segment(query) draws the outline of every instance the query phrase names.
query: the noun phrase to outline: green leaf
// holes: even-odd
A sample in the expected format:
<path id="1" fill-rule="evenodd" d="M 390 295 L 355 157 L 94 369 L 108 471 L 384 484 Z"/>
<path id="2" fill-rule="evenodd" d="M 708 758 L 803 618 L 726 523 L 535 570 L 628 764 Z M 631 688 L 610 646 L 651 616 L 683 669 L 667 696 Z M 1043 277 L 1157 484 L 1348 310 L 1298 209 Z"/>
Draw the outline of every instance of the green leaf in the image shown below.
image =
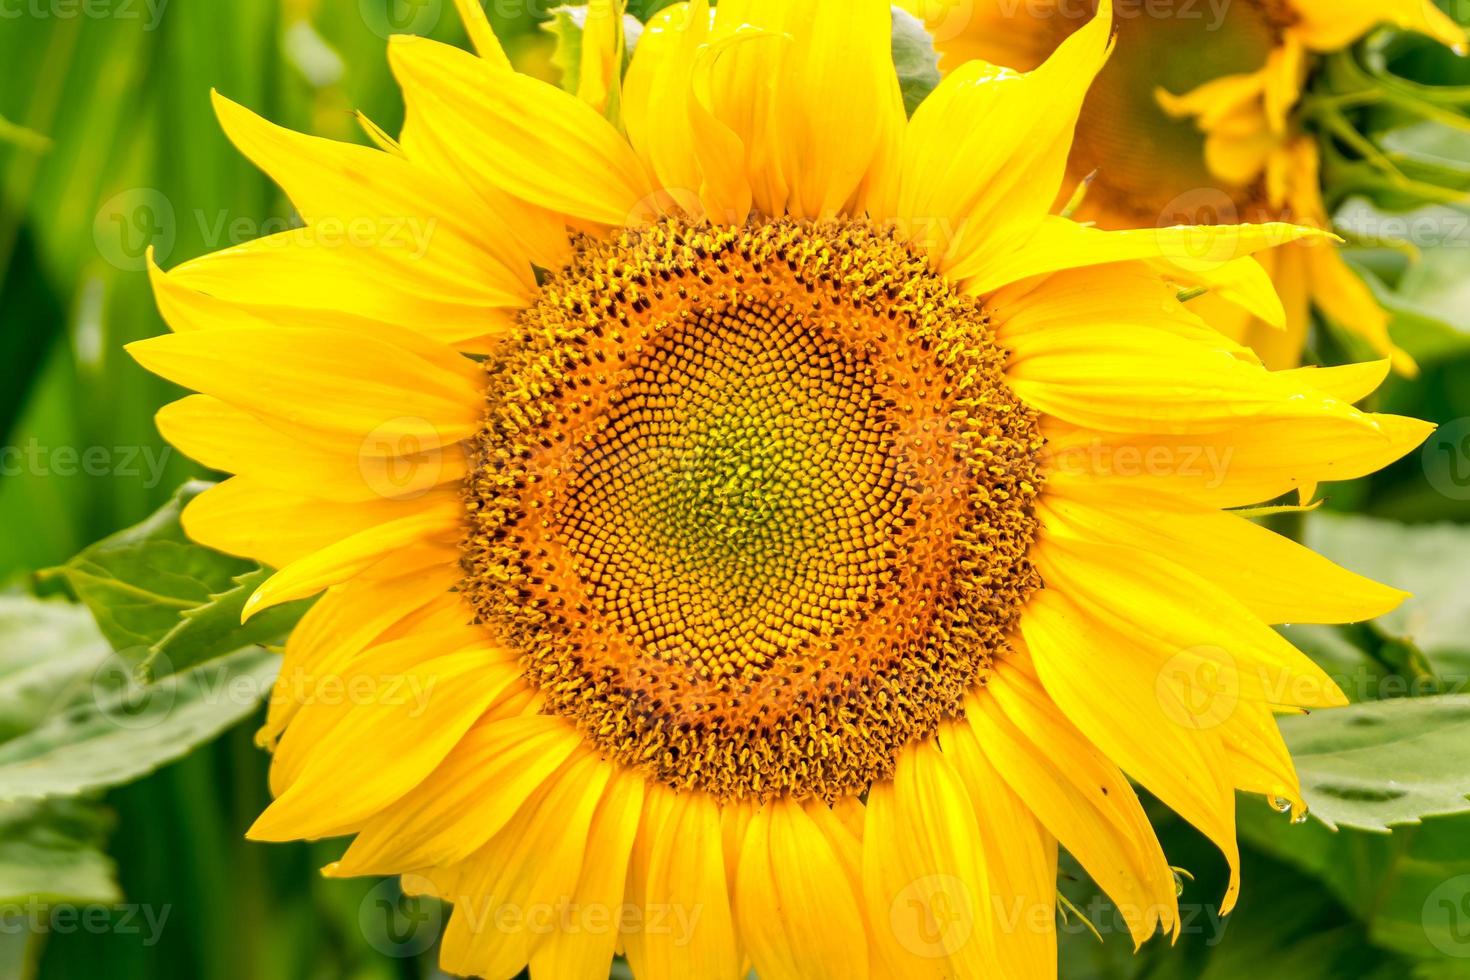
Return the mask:
<path id="1" fill-rule="evenodd" d="M 0 745 L 0 802 L 62 797 L 126 783 L 178 759 L 253 713 L 266 695 L 279 667 L 278 656 L 254 647 L 181 671 L 151 685 L 138 684 L 130 665 L 118 658 L 108 661 L 93 675 L 90 697 L 53 716 L 35 728 Z"/>
<path id="2" fill-rule="evenodd" d="M 241 616 L 248 598 L 273 574 L 267 569 L 259 568 L 234 578 L 230 589 L 211 596 L 208 602 L 183 612 L 174 628 L 151 648 L 147 657 L 139 666 L 142 678 L 153 679 L 224 656 L 248 644 L 272 644 L 286 635 L 309 606 L 309 600 L 275 606 L 256 615 L 245 625 L 241 625 Z"/>
<path id="3" fill-rule="evenodd" d="M 268 690 L 278 668 L 278 657 L 258 648 L 249 648 L 190 667 L 150 686 L 139 683 L 132 663 L 113 652 L 84 607 L 17 596 L 0 597 L 0 776 L 0 806 L 67 797 L 127 782 L 182 756 L 254 711 Z"/>
<path id="4" fill-rule="evenodd" d="M 579 87 L 583 29 L 587 12 L 585 7 L 574 7 L 562 6 L 551 11 L 551 18 L 540 26 L 556 40 L 551 64 L 560 71 L 560 85 L 565 91 L 575 94 Z"/>
<path id="5" fill-rule="evenodd" d="M 0 906 L 31 903 L 112 903 L 121 899 L 112 862 L 102 851 L 111 821 L 97 804 L 87 800 L 69 799 L 40 802 L 0 804 Z"/>
<path id="6" fill-rule="evenodd" d="M 1470 977 L 1470 884 L 1470 858 L 1463 844 L 1470 833 L 1470 816 L 1428 818 L 1420 825 L 1396 828 L 1391 834 L 1348 829 L 1336 832 L 1315 821 L 1294 826 L 1256 799 L 1241 798 L 1237 823 L 1243 840 L 1316 877 L 1361 923 L 1369 939 L 1379 946 L 1440 964 L 1439 972 L 1415 972 L 1415 976 Z M 1461 961 L 1456 969 L 1445 971 L 1444 966 Z"/>
<path id="7" fill-rule="evenodd" d="M 1063 887 L 1101 930 L 1101 943 L 1075 921 L 1059 924 L 1059 980 L 1253 980 L 1287 975 L 1295 980 L 1337 980 L 1342 977 L 1400 980 L 1410 975 L 1411 964 L 1403 958 L 1371 947 L 1338 898 L 1328 889 L 1275 854 L 1242 849 L 1242 885 L 1239 906 L 1228 916 L 1221 914 L 1220 903 L 1226 887 L 1227 867 L 1208 842 L 1181 821 L 1146 804 L 1168 860 L 1191 870 L 1179 897 L 1180 935 L 1177 941 L 1157 935 L 1135 953 L 1123 916 L 1113 904 L 1085 889 L 1079 890 L 1081 871 L 1064 851 L 1060 864 Z M 1286 825 L 1286 821 L 1255 799 L 1254 803 Z"/>
<path id="8" fill-rule="evenodd" d="M 1281 731 L 1292 753 L 1310 813 L 1327 826 L 1386 831 L 1397 825 L 1416 824 L 1427 817 L 1470 811 L 1470 694 L 1365 702 L 1338 709 L 1279 719 Z"/>
<path id="9" fill-rule="evenodd" d="M 566 91 L 576 95 L 580 87 L 583 38 L 588 11 L 585 5 L 575 6 L 570 5 L 553 8 L 550 19 L 540 26 L 556 40 L 551 63 L 560 71 L 560 85 Z M 643 22 L 631 14 L 625 14 L 623 18 L 624 48 L 623 66 L 625 70 L 643 30 Z"/>
<path id="10" fill-rule="evenodd" d="M 930 34 L 921 19 L 895 5 L 892 9 L 892 56 L 899 78 L 906 112 L 911 115 L 918 106 L 939 83 L 941 77 L 938 65 L 939 57 Z"/>
<path id="11" fill-rule="evenodd" d="M 183 507 L 211 484 L 195 481 L 184 485 L 167 504 L 141 523 L 92 545 L 57 570 L 93 614 L 106 639 L 137 664 L 144 677 L 160 676 L 206 662 L 253 644 L 270 644 L 282 638 L 310 604 L 302 601 L 266 611 L 243 626 L 239 621 L 246 599 L 269 575 L 258 563 L 221 554 L 189 541 L 179 521 Z"/>
<path id="12" fill-rule="evenodd" d="M 1470 670 L 1470 590 L 1464 586 L 1470 579 L 1470 528 L 1453 524 L 1405 525 L 1383 520 L 1318 512 L 1306 520 L 1305 544 L 1354 571 L 1413 594 L 1399 608 L 1373 621 L 1373 627 L 1385 635 L 1411 644 L 1424 652 L 1438 674 L 1462 683 Z"/>
<path id="13" fill-rule="evenodd" d="M 43 602 L 28 597 L 0 596 L 0 744 L 36 726 L 51 714 L 90 694 L 90 680 L 96 668 L 112 654 L 85 608 L 64 602 Z"/>

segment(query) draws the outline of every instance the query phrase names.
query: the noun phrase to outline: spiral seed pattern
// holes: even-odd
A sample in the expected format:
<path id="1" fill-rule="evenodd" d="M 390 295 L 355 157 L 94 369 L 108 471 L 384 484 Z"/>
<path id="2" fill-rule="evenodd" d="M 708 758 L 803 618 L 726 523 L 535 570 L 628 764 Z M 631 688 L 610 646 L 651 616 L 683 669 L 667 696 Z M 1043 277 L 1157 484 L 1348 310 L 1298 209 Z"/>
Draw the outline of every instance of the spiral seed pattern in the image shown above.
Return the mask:
<path id="1" fill-rule="evenodd" d="M 964 692 L 982 680 L 1038 579 L 1025 555 L 1033 537 L 1039 439 L 1035 418 L 1004 385 L 1004 353 L 991 339 L 982 307 L 959 294 L 906 245 L 865 223 L 773 221 L 723 229 L 668 219 L 605 241 L 585 240 L 570 267 L 545 282 L 539 302 L 523 315 L 524 334 L 489 364 L 487 417 L 469 490 L 464 589 L 487 625 L 515 644 L 547 710 L 573 719 L 606 754 L 680 788 L 696 786 L 725 798 L 852 795 L 890 773 L 897 750 L 958 713 Z"/>

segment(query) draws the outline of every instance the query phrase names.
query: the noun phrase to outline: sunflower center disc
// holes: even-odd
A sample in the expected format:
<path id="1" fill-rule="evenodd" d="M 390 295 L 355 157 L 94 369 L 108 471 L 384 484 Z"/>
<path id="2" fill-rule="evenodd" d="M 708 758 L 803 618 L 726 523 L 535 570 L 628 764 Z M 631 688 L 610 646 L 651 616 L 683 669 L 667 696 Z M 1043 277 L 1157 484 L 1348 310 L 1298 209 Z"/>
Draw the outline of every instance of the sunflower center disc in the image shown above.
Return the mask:
<path id="1" fill-rule="evenodd" d="M 1003 382 L 1004 352 L 992 341 L 982 308 L 958 294 L 908 247 L 862 223 L 775 221 L 723 229 L 668 220 L 605 242 L 588 241 L 523 316 L 524 335 L 490 366 L 488 413 L 470 486 L 464 589 L 489 627 L 515 644 L 548 711 L 571 717 L 607 755 L 644 768 L 674 787 L 698 787 L 725 798 L 851 794 L 890 773 L 897 749 L 957 713 L 965 690 L 983 677 L 1038 579 L 1028 560 L 1040 441 L 1035 419 Z"/>

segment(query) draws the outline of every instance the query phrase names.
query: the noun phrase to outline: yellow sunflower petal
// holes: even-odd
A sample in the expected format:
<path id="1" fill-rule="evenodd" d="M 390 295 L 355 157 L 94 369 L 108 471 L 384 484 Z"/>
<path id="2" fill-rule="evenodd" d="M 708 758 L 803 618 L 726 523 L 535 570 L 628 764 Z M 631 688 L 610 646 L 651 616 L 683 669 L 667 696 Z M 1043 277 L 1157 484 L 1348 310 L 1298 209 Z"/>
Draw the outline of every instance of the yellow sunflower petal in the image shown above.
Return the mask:
<path id="1" fill-rule="evenodd" d="M 412 334 L 467 350 L 485 350 L 483 339 L 505 335 L 513 323 L 514 312 L 525 304 L 521 291 L 498 289 L 489 280 L 470 282 L 460 277 L 439 275 L 425 262 L 400 262 L 368 247 L 320 236 L 310 229 L 300 229 L 262 238 L 191 260 L 165 273 L 150 263 L 150 273 L 159 310 L 171 329 L 181 332 L 231 326 L 272 326 L 333 327 L 375 334 Z"/>
<path id="2" fill-rule="evenodd" d="M 1389 374 L 1391 362 L 1386 359 L 1326 367 L 1313 366 L 1286 370 L 1278 373 L 1288 379 L 1291 383 L 1313 388 L 1347 404 L 1357 403 L 1366 398 L 1380 387 Z"/>
<path id="3" fill-rule="evenodd" d="M 350 578 L 394 551 L 434 541 L 455 540 L 463 518 L 463 504 L 455 497 L 447 499 L 436 498 L 431 505 L 415 507 L 410 513 L 359 532 L 284 565 L 248 599 L 242 617 L 247 619 L 275 605 L 310 596 Z"/>
<path id="4" fill-rule="evenodd" d="M 445 347 L 438 353 L 405 346 L 402 342 L 335 329 L 298 329 L 287 327 L 230 327 L 159 336 L 130 344 L 126 350 L 148 370 L 261 418 L 277 419 L 296 427 L 346 435 L 360 447 L 370 447 L 369 436 L 377 436 L 387 448 L 415 444 L 422 452 L 451 446 L 471 436 L 478 427 L 480 393 L 476 365 Z"/>
<path id="5" fill-rule="evenodd" d="M 379 657 L 364 657 L 352 676 L 363 679 L 356 693 L 342 695 L 353 703 L 333 713 L 338 717 L 329 737 L 313 744 L 299 774 L 250 829 L 250 837 L 261 841 L 332 836 L 358 829 L 366 819 L 421 783 L 457 744 L 504 685 L 517 679 L 514 667 L 487 661 L 482 649 L 474 648 L 425 658 L 429 650 L 414 651 L 415 663 L 405 664 Z M 282 741 L 283 752 L 307 731 L 301 716 Z M 377 666 L 392 667 L 375 673 Z"/>
<path id="6" fill-rule="evenodd" d="M 1294 0 L 1294 7 L 1302 20 L 1292 28 L 1315 51 L 1326 51 L 1344 47 L 1379 24 L 1389 24 L 1426 34 L 1462 52 L 1467 38 L 1464 29 L 1431 2 L 1416 0 Z"/>
<path id="7" fill-rule="evenodd" d="M 696 60 L 709 35 L 712 15 L 707 0 L 696 0 L 664 8 L 649 20 L 637 44 L 624 83 L 624 118 L 630 142 L 663 187 L 686 199 L 696 196 L 703 181 L 695 132 L 691 126 L 689 101 L 693 98 L 692 77 Z"/>
<path id="8" fill-rule="evenodd" d="M 506 71 L 453 47 L 420 38 L 399 35 L 390 44 L 390 64 L 404 91 L 409 112 L 447 144 L 459 148 L 463 165 L 480 180 L 548 210 L 586 221 L 617 226 L 629 220 L 653 192 L 645 171 L 628 143 L 601 115 L 570 93 L 518 73 Z"/>
<path id="9" fill-rule="evenodd" d="M 673 980 L 686 977 L 707 977 L 713 980 L 737 980 L 742 973 L 730 901 L 718 804 L 709 796 L 697 791 L 672 797 L 661 829 L 646 825 L 641 833 L 650 833 L 645 881 L 639 883 L 644 921 L 640 939 L 646 950 L 646 960 L 638 975 L 654 980 Z M 649 916 L 663 917 L 658 929 Z"/>
<path id="10" fill-rule="evenodd" d="M 448 972 L 494 980 L 510 980 L 521 973 L 534 945 L 557 926 L 557 906 L 574 887 L 582 871 L 590 825 L 612 773 L 612 766 L 588 753 L 567 767 L 473 859 L 465 862 L 453 895 L 456 908 L 442 939 L 441 963 Z"/>
<path id="11" fill-rule="evenodd" d="M 1125 918 L 1137 946 L 1161 928 L 1176 933 L 1179 926 L 1174 879 L 1160 845 L 1130 783 L 1114 763 L 1078 731 L 1049 698 L 1034 675 L 1017 659 L 999 664 L 984 690 L 966 700 L 966 717 L 988 759 L 1015 793 L 1022 797 L 1048 831 L 1060 841 L 1118 907 L 1132 912 Z"/>
<path id="12" fill-rule="evenodd" d="M 614 774 L 589 828 L 583 868 L 572 897 L 573 928 L 556 930 L 534 947 L 529 960 L 532 975 L 581 980 L 604 980 L 618 941 L 630 856 L 640 823 L 646 784 L 641 774 L 627 771 Z"/>
<path id="13" fill-rule="evenodd" d="M 441 490 L 428 499 L 406 502 L 381 497 L 350 503 L 327 502 L 318 498 L 277 490 L 247 477 L 237 476 L 205 491 L 185 506 L 180 522 L 192 539 L 229 554 L 256 559 L 271 567 L 283 567 L 348 538 L 384 524 L 433 508 L 449 506 L 459 496 L 455 490 Z"/>
<path id="14" fill-rule="evenodd" d="M 870 920 L 890 928 L 885 951 L 895 973 L 978 978 L 999 975 L 994 951 L 985 847 L 967 790 L 952 764 L 932 741 L 908 744 L 897 759 L 893 783 L 874 784 L 867 801 L 863 864 L 864 887 Z"/>
<path id="15" fill-rule="evenodd" d="M 508 70 L 511 66 L 510 61 L 494 32 L 480 0 L 454 0 L 457 11 L 476 52 L 484 59 L 495 67 Z"/>
<path id="16" fill-rule="evenodd" d="M 841 980 L 868 975 L 867 942 L 859 897 L 846 887 L 849 882 L 836 850 L 820 827 L 800 804 L 788 799 L 774 801 L 755 812 L 745 832 L 735 887 L 737 921 L 757 974 L 769 980 Z"/>
<path id="17" fill-rule="evenodd" d="M 1367 415 L 1368 429 L 1361 419 L 1332 417 L 1309 420 L 1270 420 L 1248 423 L 1227 431 L 1187 435 L 1137 434 L 1104 435 L 1093 430 L 1048 425 L 1047 473 L 1053 485 L 1104 482 L 1170 494 L 1183 494 L 1212 507 L 1239 507 L 1260 503 L 1317 483 L 1351 479 L 1376 471 L 1417 447 L 1433 430 L 1432 424 L 1389 415 Z"/>
<path id="18" fill-rule="evenodd" d="M 788 192 L 783 200 L 762 201 L 767 213 L 789 213 L 797 217 L 820 218 L 837 214 L 851 200 L 867 175 L 895 104 L 891 97 L 898 84 L 891 56 L 891 15 L 889 5 L 872 0 L 859 0 L 845 4 L 793 4 L 777 0 L 732 0 L 717 7 L 717 20 L 723 24 L 747 24 L 787 36 L 783 43 L 761 45 L 745 49 L 770 58 L 775 107 L 766 134 L 768 149 L 752 148 L 756 156 L 778 169 Z M 716 104 L 743 96 L 728 88 L 716 97 Z"/>
<path id="19" fill-rule="evenodd" d="M 584 743 L 579 733 L 562 719 L 543 715 L 530 715 L 474 725 L 425 780 L 422 791 L 399 800 L 369 819 L 337 865 L 336 872 L 343 875 L 391 874 L 397 869 L 455 864 L 466 859 L 509 824 L 521 807 L 562 769 Z"/>
<path id="20" fill-rule="evenodd" d="M 349 666 L 352 658 L 379 640 L 394 627 L 409 620 L 426 607 L 460 597 L 447 595 L 458 579 L 455 550 L 427 547 L 407 549 L 390 555 L 352 581 L 331 590 L 309 609 L 288 638 L 282 665 L 268 705 L 268 717 L 256 740 L 272 749 L 301 704 L 313 699 L 316 686 L 326 678 L 338 676 Z"/>
<path id="21" fill-rule="evenodd" d="M 969 792 L 982 840 L 1005 842 L 1004 846 L 987 848 L 986 867 L 1000 977 L 1053 977 L 1057 969 L 1056 929 L 1057 843 L 1042 826 L 1028 804 L 1007 785 L 982 751 L 970 726 L 949 722 L 940 728 L 940 738 Z"/>
<path id="22" fill-rule="evenodd" d="M 1042 66 L 1024 75 L 978 61 L 966 63 L 948 75 L 914 113 L 905 136 L 896 213 L 877 217 L 891 218 L 956 279 L 977 276 L 994 287 L 1021 276 L 999 279 L 990 271 L 997 258 L 1026 240 L 1050 209 L 1060 189 L 1076 121 L 1087 88 L 1104 63 L 1110 50 L 1111 4 L 1104 0 L 1093 20 L 1067 38 Z"/>
<path id="23" fill-rule="evenodd" d="M 1256 619 L 1266 623 L 1345 623 L 1373 619 L 1399 606 L 1408 594 L 1347 571 L 1301 545 L 1234 514 L 1197 506 L 1181 500 L 1098 487 L 1084 494 L 1058 494 L 1045 504 L 1061 525 L 1052 529 L 1081 535 L 1110 547 L 1139 548 L 1170 558 L 1242 603 Z"/>
<path id="24" fill-rule="evenodd" d="M 1210 730 L 1179 724 L 1170 713 L 1187 716 L 1172 694 L 1161 693 L 1153 669 L 1123 648 L 1106 647 L 1087 614 L 1052 588 L 1036 594 L 1022 619 L 1021 630 L 1046 690 L 1066 716 L 1092 741 L 1153 794 L 1207 836 L 1224 853 L 1232 872 L 1222 904 L 1222 912 L 1234 906 L 1239 887 L 1239 853 L 1235 833 L 1233 785 L 1228 780 L 1228 763 L 1218 737 Z M 1108 662 L 1109 670 L 1103 674 L 1085 669 L 1092 662 Z M 1167 735 L 1167 749 L 1159 743 Z"/>
<path id="25" fill-rule="evenodd" d="M 366 147 L 320 139 L 276 126 L 216 93 L 215 106 L 221 124 L 237 147 L 282 186 L 309 226 L 321 234 L 334 234 L 346 241 L 365 243 L 377 257 L 397 253 L 406 261 L 432 260 L 433 267 L 472 280 L 490 280 L 529 299 L 535 282 L 528 256 L 507 244 L 514 241 L 512 225 L 485 209 L 479 209 L 415 168 L 402 157 Z"/>
<path id="26" fill-rule="evenodd" d="M 1034 233 L 1012 250 L 990 250 L 967 267 L 952 272 L 958 278 L 969 278 L 968 289 L 982 295 L 1011 282 L 1059 270 L 1149 259 L 1180 270 L 1184 274 L 1198 276 L 1220 271 L 1239 258 L 1305 238 L 1323 237 L 1326 233 L 1302 226 L 1280 223 L 1241 225 L 1201 225 L 1115 231 L 1103 230 L 1052 216 L 1037 226 Z"/>
<path id="27" fill-rule="evenodd" d="M 1302 248 L 1306 261 L 1306 274 L 1312 283 L 1312 297 L 1316 305 L 1330 318 L 1368 342 L 1376 352 L 1389 358 L 1395 371 L 1407 377 L 1417 376 L 1417 368 L 1412 358 L 1393 343 L 1388 330 L 1389 318 L 1367 285 L 1348 265 L 1338 250 L 1328 247 Z"/>
<path id="28" fill-rule="evenodd" d="M 193 395 L 165 406 L 155 417 L 159 432 L 174 447 L 207 467 L 248 477 L 254 484 L 301 496 L 347 503 L 416 500 L 438 487 L 462 480 L 468 466 L 465 453 L 449 449 L 388 455 L 378 449 L 352 454 L 331 451 L 293 438 L 250 415 L 208 395 Z"/>

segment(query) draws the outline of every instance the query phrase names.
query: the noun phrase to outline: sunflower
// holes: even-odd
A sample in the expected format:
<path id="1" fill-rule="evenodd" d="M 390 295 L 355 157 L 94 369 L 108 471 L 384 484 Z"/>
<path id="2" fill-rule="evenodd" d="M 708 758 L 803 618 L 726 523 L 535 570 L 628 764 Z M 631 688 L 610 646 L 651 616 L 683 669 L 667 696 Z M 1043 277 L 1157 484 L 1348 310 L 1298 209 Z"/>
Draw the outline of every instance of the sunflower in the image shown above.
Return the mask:
<path id="1" fill-rule="evenodd" d="M 1070 182 L 1091 181 L 1076 216 L 1108 228 L 1130 228 L 1190 220 L 1216 222 L 1288 220 L 1321 228 L 1330 227 L 1320 191 L 1318 139 L 1303 127 L 1300 110 L 1305 85 L 1320 55 L 1346 47 L 1382 23 L 1424 33 L 1462 51 L 1466 33 L 1428 0 L 1244 0 L 1240 2 L 1121 0 L 1114 5 L 1119 51 L 1092 87 L 1078 126 L 1069 164 Z M 1244 306 L 1207 297 L 1208 319 L 1234 339 L 1247 343 L 1274 369 L 1300 364 L 1313 309 L 1365 340 L 1403 375 L 1415 374 L 1414 362 L 1390 340 L 1387 317 L 1370 290 L 1329 242 L 1308 239 L 1261 256 L 1285 303 L 1285 330 Z M 929 23 L 944 54 L 944 67 L 977 57 L 1022 70 L 1034 69 L 1060 41 L 1088 21 L 1096 4 L 1086 0 L 910 0 L 905 5 Z"/>
<path id="2" fill-rule="evenodd" d="M 1248 252 L 1313 232 L 1288 225 L 1100 231 L 1051 214 L 1083 96 L 1111 49 L 1109 16 L 1090 21 L 1028 75 L 973 61 L 956 69 L 908 119 L 891 57 L 888 5 L 697 0 L 663 10 L 644 31 L 611 115 L 511 68 L 476 3 L 460 5 L 479 56 L 421 38 L 394 38 L 389 55 L 408 107 L 398 140 L 370 126 L 377 149 L 296 135 L 217 97 L 224 130 L 290 196 L 305 226 L 151 274 L 170 333 L 128 348 L 142 365 L 197 392 L 161 410 L 159 428 L 184 453 L 233 476 L 190 503 L 183 522 L 195 540 L 275 567 L 246 613 L 324 592 L 291 636 L 264 730 L 275 800 L 249 832 L 257 840 L 353 837 L 331 875 L 401 875 L 406 889 L 453 902 L 440 959 L 455 974 L 593 979 L 621 952 L 640 978 L 1054 976 L 1057 850 L 1064 846 L 1119 906 L 1135 941 L 1180 932 L 1175 879 L 1128 777 L 1201 829 L 1236 867 L 1234 791 L 1260 793 L 1299 815 L 1305 805 L 1272 713 L 1343 702 L 1331 680 L 1266 624 L 1364 620 L 1403 599 L 1230 511 L 1313 483 L 1368 474 L 1421 442 L 1429 426 L 1351 407 L 1387 375 L 1386 363 L 1273 373 L 1186 308 L 1166 267 L 1268 305 L 1269 285 L 1233 273 Z"/>

